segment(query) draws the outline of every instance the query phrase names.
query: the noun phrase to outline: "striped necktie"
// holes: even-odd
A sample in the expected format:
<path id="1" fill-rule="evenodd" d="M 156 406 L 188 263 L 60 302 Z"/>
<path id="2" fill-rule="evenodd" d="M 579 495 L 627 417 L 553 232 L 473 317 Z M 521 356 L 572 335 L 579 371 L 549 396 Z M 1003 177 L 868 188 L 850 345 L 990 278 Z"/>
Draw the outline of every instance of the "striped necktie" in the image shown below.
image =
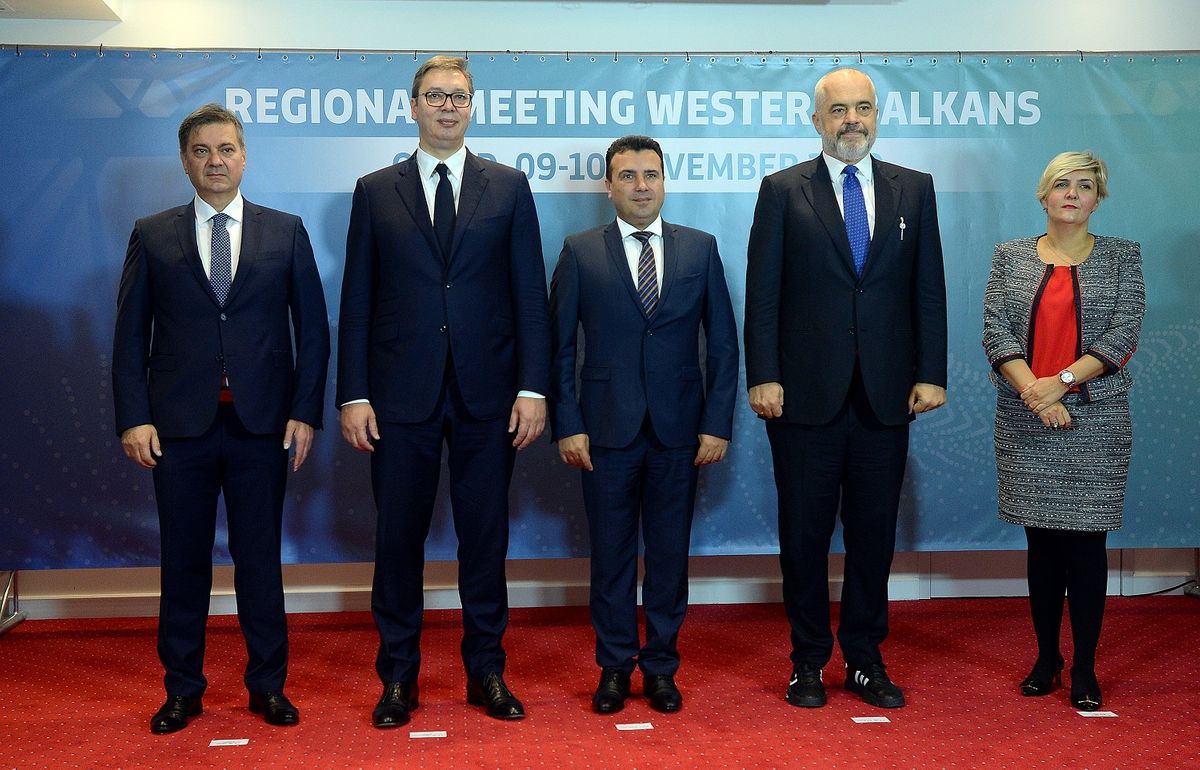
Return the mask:
<path id="1" fill-rule="evenodd" d="M 658 301 L 659 295 L 654 252 L 650 243 L 652 233 L 644 231 L 638 231 L 630 234 L 642 244 L 638 264 L 638 294 L 645 314 L 648 318 L 655 312 Z"/>

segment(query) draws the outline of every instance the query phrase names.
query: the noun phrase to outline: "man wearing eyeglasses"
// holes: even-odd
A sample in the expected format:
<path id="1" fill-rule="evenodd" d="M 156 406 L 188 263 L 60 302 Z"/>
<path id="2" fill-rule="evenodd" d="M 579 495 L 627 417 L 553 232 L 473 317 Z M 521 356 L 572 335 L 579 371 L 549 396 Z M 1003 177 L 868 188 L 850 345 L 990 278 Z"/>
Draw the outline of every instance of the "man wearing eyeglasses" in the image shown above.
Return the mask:
<path id="1" fill-rule="evenodd" d="M 355 449 L 371 453 L 372 483 L 378 513 L 372 609 L 381 639 L 375 668 L 385 688 L 371 718 L 377 728 L 405 725 L 418 705 L 419 640 L 422 623 L 424 546 L 435 502 L 443 445 L 447 446 L 451 504 L 458 543 L 459 585 L 464 627 L 461 651 L 468 678 L 467 700 L 497 719 L 522 719 L 525 709 L 504 682 L 505 654 L 500 641 L 508 621 L 505 563 L 508 539 L 508 490 L 516 451 L 528 446 L 544 431 L 549 380 L 549 331 L 545 275 L 538 221 L 528 181 L 519 171 L 475 156 L 463 144 L 470 120 L 473 83 L 465 59 L 436 55 L 417 68 L 411 92 L 411 109 L 419 134 L 418 148 L 410 159 L 360 178 L 354 194 L 341 299 L 337 394 L 343 436 Z"/>

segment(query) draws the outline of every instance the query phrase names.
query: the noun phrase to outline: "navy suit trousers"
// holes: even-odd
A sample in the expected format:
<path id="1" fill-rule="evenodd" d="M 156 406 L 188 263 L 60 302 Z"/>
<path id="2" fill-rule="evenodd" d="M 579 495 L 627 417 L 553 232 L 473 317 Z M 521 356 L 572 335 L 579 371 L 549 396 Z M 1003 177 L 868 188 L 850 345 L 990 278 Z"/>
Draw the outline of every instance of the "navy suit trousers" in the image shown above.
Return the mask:
<path id="1" fill-rule="evenodd" d="M 657 440 L 648 418 L 631 445 L 617 449 L 591 446 L 592 472 L 582 471 L 582 484 L 591 540 L 590 613 L 596 633 L 596 662 L 602 667 L 632 671 L 636 664 L 646 675 L 674 675 L 680 662 L 677 639 L 686 611 L 688 591 L 687 570 L 691 522 L 698 475 L 694 460 L 698 446 L 666 447 Z M 645 645 L 639 644 L 637 613 L 638 518 L 645 547 L 644 559 L 643 602 L 646 620 Z"/>
<path id="2" fill-rule="evenodd" d="M 218 496 L 223 494 L 227 513 L 229 548 L 234 565 L 238 617 L 249 655 L 244 680 L 250 692 L 281 692 L 286 678 L 288 646 L 280 557 L 282 513 L 287 475 L 287 451 L 282 448 L 282 434 L 252 435 L 244 427 L 232 404 L 221 404 L 211 428 L 195 438 L 161 438 L 162 455 L 153 471 L 160 524 L 161 552 L 161 590 L 158 653 L 166 672 L 164 682 L 168 695 L 202 696 L 207 683 L 202 671 L 212 577 L 212 552 L 214 544 Z"/>
<path id="3" fill-rule="evenodd" d="M 449 363 L 442 394 L 430 419 L 413 423 L 381 422 L 371 458 L 373 489 L 378 512 L 372 610 L 381 639 L 375 668 L 383 684 L 416 681 L 420 666 L 420 637 L 423 609 L 424 549 L 436 499 L 444 443 L 448 453 L 451 507 L 458 541 L 459 591 L 463 609 L 464 634 L 460 650 L 468 677 L 479 679 L 490 672 L 504 672 L 505 654 L 500 642 L 509 620 L 505 566 L 508 544 L 508 490 L 516 452 L 507 429 L 508 416 L 486 420 L 473 419 L 464 404 Z"/>

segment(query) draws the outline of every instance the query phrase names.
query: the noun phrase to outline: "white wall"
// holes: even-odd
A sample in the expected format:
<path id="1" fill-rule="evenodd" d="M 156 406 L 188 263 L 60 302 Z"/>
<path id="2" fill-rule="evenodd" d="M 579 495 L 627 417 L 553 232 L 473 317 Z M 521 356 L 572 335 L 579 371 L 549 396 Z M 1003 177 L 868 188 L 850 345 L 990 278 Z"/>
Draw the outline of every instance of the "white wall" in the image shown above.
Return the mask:
<path id="1" fill-rule="evenodd" d="M 0 43 L 155 48 L 282 48 L 485 51 L 738 51 L 837 52 L 1184 50 L 1200 50 L 1200 2 L 1193 0 L 818 0 L 794 2 L 528 2 L 497 0 L 407 2 L 393 0 L 109 0 L 122 22 L 25 20 L 0 20 Z"/>
<path id="2" fill-rule="evenodd" d="M 709 2 L 705 3 L 543 2 L 480 0 L 469 2 L 407 2 L 387 0 L 110 0 L 121 23 L 0 19 L 0 44 L 166 48 L 512 51 L 745 52 L 844 52 L 1200 50 L 1200 0 L 811 0 L 788 3 Z M 157 570 L 70 570 L 23 573 L 21 593 L 33 617 L 156 613 Z M 1015 552 L 898 554 L 892 581 L 893 598 L 1022 594 L 1024 590 L 1024 556 Z M 778 570 L 774 557 L 705 557 L 692 560 L 694 602 L 778 601 Z M 286 569 L 290 610 L 365 609 L 370 580 L 370 564 L 292 566 Z M 582 603 L 587 592 L 584 560 L 513 562 L 509 572 L 514 605 Z M 1195 567 L 1191 550 L 1131 551 L 1110 553 L 1110 592 L 1127 594 L 1155 590 L 1186 580 Z M 456 606 L 451 565 L 432 565 L 428 577 L 429 606 Z M 218 570 L 214 611 L 231 611 L 229 568 Z M 839 594 L 836 559 L 830 592 Z"/>

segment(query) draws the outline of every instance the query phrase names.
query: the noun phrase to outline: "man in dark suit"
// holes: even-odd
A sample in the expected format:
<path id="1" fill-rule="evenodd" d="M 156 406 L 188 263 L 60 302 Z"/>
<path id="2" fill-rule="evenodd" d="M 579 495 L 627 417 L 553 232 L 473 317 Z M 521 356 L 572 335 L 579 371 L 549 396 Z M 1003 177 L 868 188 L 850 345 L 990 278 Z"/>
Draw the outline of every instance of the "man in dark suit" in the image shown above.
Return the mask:
<path id="1" fill-rule="evenodd" d="M 418 703 L 419 640 L 422 620 L 424 547 L 435 501 L 443 444 L 449 449 L 450 495 L 459 547 L 459 590 L 463 608 L 464 635 L 461 650 L 468 678 L 467 699 L 497 719 L 522 719 L 525 709 L 504 683 L 505 654 L 500 642 L 508 620 L 505 562 L 508 542 L 508 489 L 516 451 L 530 445 L 544 430 L 549 379 L 549 335 L 545 274 L 537 217 L 528 181 L 517 170 L 477 157 L 463 145 L 471 115 L 472 81 L 464 59 L 437 55 L 420 66 L 413 80 L 411 103 L 420 141 L 412 158 L 359 179 L 354 195 L 341 300 L 337 393 L 343 435 L 354 448 L 371 453 L 372 481 L 378 516 L 372 608 L 381 641 L 375 668 L 385 688 L 371 718 L 379 729 L 406 724 Z"/>
<path id="2" fill-rule="evenodd" d="M 887 585 L 894 548 L 897 511 L 907 455 L 909 421 L 945 403 L 946 321 L 944 278 L 933 183 L 931 176 L 870 158 L 877 118 L 876 90 L 868 75 L 853 69 L 839 69 L 824 76 L 815 86 L 813 124 L 822 137 L 823 155 L 763 179 L 749 241 L 745 321 L 746 370 L 751 408 L 766 421 L 776 477 L 784 600 L 791 627 L 793 672 L 786 698 L 795 706 L 820 707 L 827 701 L 820 671 L 832 653 L 828 592 L 828 551 L 840 503 L 846 555 L 838 638 L 847 668 L 845 687 L 877 707 L 903 707 L 903 694 L 887 675 L 879 647 L 887 634 Z"/>
<path id="3" fill-rule="evenodd" d="M 202 669 L 218 496 L 224 494 L 239 620 L 249 653 L 245 677 L 250 709 L 277 726 L 297 724 L 299 713 L 283 694 L 287 665 L 287 634 L 280 559 L 281 529 L 289 450 L 294 446 L 293 471 L 302 466 L 321 423 L 329 352 L 329 335 L 323 290 L 308 236 L 299 217 L 246 202 L 238 190 L 247 159 L 242 125 L 234 113 L 210 103 L 185 118 L 178 132 L 181 161 L 196 192 L 193 202 L 137 221 L 131 237 L 119 291 L 113 362 L 116 426 L 126 455 L 152 471 L 161 529 L 161 594 L 158 652 L 165 669 L 166 702 L 151 720 L 152 733 L 181 730 L 200 710 L 206 682 Z"/>
<path id="4" fill-rule="evenodd" d="M 619 712 L 629 694 L 631 672 L 640 666 L 651 707 L 668 713 L 679 710 L 683 700 L 673 678 L 681 662 L 676 640 L 686 612 L 688 548 L 699 466 L 722 461 L 729 443 L 738 376 L 737 332 L 716 240 L 708 233 L 664 222 L 659 215 L 664 198 L 663 159 L 660 144 L 646 136 L 629 136 L 616 140 L 607 151 L 606 189 L 617 213 L 617 221 L 567 237 L 551 283 L 551 313 L 554 341 L 553 428 L 563 461 L 580 469 L 591 540 L 590 612 L 596 635 L 596 659 L 602 670 L 592 707 L 599 713 Z M 644 604 L 646 620 L 646 644 L 639 644 L 636 589 L 639 517 L 645 544 Z M 582 326 L 585 342 L 580 388 L 576 391 L 577 333 Z M 702 355 L 698 341 L 701 328 L 707 345 Z"/>

